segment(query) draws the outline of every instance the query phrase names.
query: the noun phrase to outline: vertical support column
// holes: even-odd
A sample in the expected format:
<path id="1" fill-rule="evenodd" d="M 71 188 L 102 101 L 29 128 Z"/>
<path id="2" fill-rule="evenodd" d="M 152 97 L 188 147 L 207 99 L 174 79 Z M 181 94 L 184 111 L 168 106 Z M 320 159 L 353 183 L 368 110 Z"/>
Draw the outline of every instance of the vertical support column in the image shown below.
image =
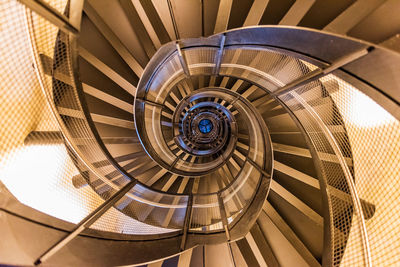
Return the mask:
<path id="1" fill-rule="evenodd" d="M 182 67 L 183 71 L 187 77 L 190 77 L 190 74 L 186 59 L 185 58 L 182 52 L 179 42 L 176 42 L 176 45 L 180 62 Z"/>
<path id="2" fill-rule="evenodd" d="M 182 252 L 185 248 L 185 246 L 187 238 L 187 234 L 190 226 L 192 213 L 193 199 L 193 195 L 191 194 L 190 193 L 189 197 L 186 211 L 184 223 L 182 239 L 181 244 L 181 250 Z"/>
<path id="3" fill-rule="evenodd" d="M 218 75 L 219 73 L 220 68 L 223 54 L 224 46 L 226 37 L 225 34 L 222 34 L 221 37 L 219 49 L 216 55 L 215 62 L 215 67 L 213 73 L 214 75 Z"/>
<path id="4" fill-rule="evenodd" d="M 227 241 L 230 241 L 230 232 L 229 232 L 227 216 L 224 203 L 223 204 L 223 200 L 219 192 L 218 195 L 218 200 L 220 211 L 222 222 L 225 230 L 226 238 L 227 236 Z"/>

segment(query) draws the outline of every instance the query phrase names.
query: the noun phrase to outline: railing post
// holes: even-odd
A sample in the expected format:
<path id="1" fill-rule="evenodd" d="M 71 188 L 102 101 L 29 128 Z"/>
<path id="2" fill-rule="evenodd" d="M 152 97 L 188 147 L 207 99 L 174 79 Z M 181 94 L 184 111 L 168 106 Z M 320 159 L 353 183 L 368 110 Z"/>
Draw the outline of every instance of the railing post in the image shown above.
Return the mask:
<path id="1" fill-rule="evenodd" d="M 229 228 L 226 211 L 224 203 L 220 193 L 218 193 L 217 198 L 218 196 L 219 210 L 220 208 L 221 219 L 225 230 L 226 238 L 227 236 L 227 241 L 230 241 L 231 237 L 230 236 Z"/>
<path id="2" fill-rule="evenodd" d="M 176 47 L 178 52 L 178 56 L 184 73 L 187 77 L 190 77 L 190 73 L 185 56 L 184 55 L 182 52 L 179 42 L 176 42 Z"/>
<path id="3" fill-rule="evenodd" d="M 224 49 L 225 41 L 226 37 L 225 34 L 222 34 L 221 36 L 220 45 L 218 50 L 216 54 L 215 62 L 215 67 L 213 73 L 214 75 L 218 75 L 220 70 L 221 63 Z"/>
<path id="4" fill-rule="evenodd" d="M 254 167 L 265 177 L 269 178 L 272 176 L 269 174 L 265 171 L 256 163 L 254 161 L 247 157 L 247 161 Z"/>
<path id="5" fill-rule="evenodd" d="M 187 233 L 188 233 L 191 221 L 192 210 L 193 206 L 193 196 L 194 195 L 190 194 L 188 200 L 187 206 L 184 223 L 183 229 L 183 233 L 181 242 L 181 246 L 180 248 L 182 252 L 185 248 L 187 237 Z"/>

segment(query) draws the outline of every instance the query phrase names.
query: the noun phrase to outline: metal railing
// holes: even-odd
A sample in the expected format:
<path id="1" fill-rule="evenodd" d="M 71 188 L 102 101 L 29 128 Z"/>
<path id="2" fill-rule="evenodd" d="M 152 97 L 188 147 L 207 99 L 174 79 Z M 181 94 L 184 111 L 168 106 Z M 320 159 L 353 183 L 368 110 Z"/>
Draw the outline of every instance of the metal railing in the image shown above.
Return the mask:
<path id="1" fill-rule="evenodd" d="M 56 119 L 70 154 L 76 163 L 77 167 L 87 173 L 86 178 L 92 181 L 101 181 L 106 193 L 100 195 L 104 200 L 103 204 L 79 222 L 74 230 L 51 247 L 38 258 L 35 264 L 39 264 L 48 259 L 82 232 L 96 224 L 114 207 L 135 219 L 151 225 L 155 225 L 176 231 L 175 235 L 182 235 L 181 250 L 199 243 L 192 234 L 187 242 L 187 231 L 199 232 L 192 225 L 192 219 L 197 210 L 205 208 L 216 209 L 218 213 L 222 212 L 219 220 L 222 226 L 217 232 L 213 226 L 203 228 L 200 232 L 210 233 L 209 240 L 215 235 L 217 240 L 226 240 L 231 237 L 230 230 L 235 239 L 247 233 L 249 225 L 242 226 L 239 231 L 235 230 L 240 217 L 247 213 L 255 220 L 255 205 L 248 211 L 252 198 L 262 193 L 265 199 L 267 184 L 260 182 L 267 172 L 259 172 L 262 168 L 249 165 L 258 178 L 258 185 L 253 188 L 254 192 L 247 205 L 243 206 L 235 220 L 227 218 L 224 207 L 219 207 L 230 200 L 234 194 L 238 194 L 243 183 L 231 193 L 220 192 L 215 194 L 215 200 L 206 207 L 194 197 L 186 195 L 172 194 L 156 191 L 146 186 L 130 175 L 121 167 L 109 153 L 97 131 L 86 105 L 78 74 L 78 48 L 77 39 L 79 35 L 79 27 L 82 11 L 83 1 L 74 1 L 66 2 L 66 14 L 62 15 L 58 11 L 42 1 L 20 1 L 26 5 L 26 19 L 29 36 L 38 79 L 51 111 Z M 171 223 L 160 223 L 160 218 L 147 219 L 149 212 L 142 213 L 144 207 L 159 216 L 166 213 L 172 213 Z M 116 204 L 126 201 L 137 207 L 140 213 L 128 211 Z M 114 170 L 118 170 L 117 179 L 112 180 L 106 177 Z M 157 234 L 159 238 L 163 236 L 162 232 Z M 155 239 L 152 235 L 148 239 Z M 185 212 L 176 212 L 183 209 Z M 260 203 L 258 210 L 262 208 Z"/>
<path id="2" fill-rule="evenodd" d="M 373 51 L 380 48 L 361 42 L 348 54 L 336 55 L 336 59 L 330 59 L 332 63 L 320 61 L 324 56 L 320 54 L 303 55 L 301 51 L 293 52 L 294 48 L 276 47 L 274 42 L 280 43 L 280 39 L 271 41 L 271 46 L 267 45 L 270 40 L 254 40 L 250 38 L 245 40 L 238 38 L 241 31 L 269 31 L 268 26 L 253 29 L 239 30 L 228 32 L 223 35 L 225 46 L 221 51 L 221 42 L 218 42 L 218 35 L 213 36 L 208 46 L 192 48 L 195 41 L 183 41 L 179 48 L 183 56 L 188 60 L 187 66 L 189 74 L 215 75 L 215 65 L 219 70 L 219 75 L 243 79 L 258 86 L 275 97 L 299 124 L 311 146 L 310 151 L 319 168 L 321 190 L 326 194 L 326 205 L 330 215 L 324 217 L 327 222 L 325 229 L 325 238 L 330 239 L 324 249 L 324 263 L 328 265 L 357 265 L 372 266 L 374 261 L 369 238 L 367 219 L 371 220 L 371 213 L 364 204 L 363 195 L 371 198 L 371 192 L 365 191 L 366 184 L 362 182 L 364 178 L 356 175 L 357 168 L 367 170 L 365 159 L 358 156 L 353 160 L 352 143 L 358 149 L 362 146 L 367 146 L 352 132 L 349 137 L 347 128 L 354 126 L 348 122 L 354 114 L 348 113 L 346 109 L 352 108 L 353 103 L 337 97 L 337 93 L 359 94 L 357 89 L 339 78 L 346 75 L 341 71 L 374 55 Z M 264 62 L 268 62 L 267 58 L 258 62 L 256 57 L 263 57 L 262 53 L 269 54 L 271 62 L 275 54 L 290 59 L 301 71 L 296 73 L 295 68 L 284 81 L 265 70 Z M 392 102 L 384 95 L 372 94 L 370 88 L 364 91 L 385 107 L 385 103 L 394 116 L 399 114 L 392 108 Z M 222 58 L 213 62 L 205 62 L 193 55 L 203 55 L 211 51 L 220 51 Z M 379 130 L 388 135 L 394 134 L 398 126 L 392 126 Z M 361 88 L 368 88 L 353 76 L 350 80 Z M 371 109 L 383 109 L 370 98 L 369 103 Z M 373 144 L 381 147 L 386 145 L 377 136 Z M 393 167 L 391 177 L 399 171 L 395 163 L 387 163 Z M 249 65 L 242 64 L 240 60 L 253 63 Z M 323 84 L 329 78 L 330 87 Z M 306 34 L 324 35 L 320 33 L 308 32 Z M 234 60 L 236 53 L 241 53 L 239 57 Z M 363 114 L 356 114 L 361 121 Z M 393 57 L 398 55 L 385 51 Z M 382 254 L 378 260 L 385 261 Z M 159 52 L 165 57 L 166 51 Z M 171 45 L 170 51 L 171 55 L 174 50 Z M 388 112 L 385 116 L 392 117 Z"/>
<path id="3" fill-rule="evenodd" d="M 375 263 L 389 263 L 385 254 L 379 254 L 379 245 L 372 249 L 369 240 L 369 231 L 378 236 L 377 231 L 386 224 L 366 223 L 361 199 L 377 192 L 369 188 L 364 184 L 358 185 L 359 181 L 363 182 L 354 169 L 358 167 L 361 173 L 367 173 L 366 166 L 354 166 L 359 163 L 353 161 L 354 145 L 360 146 L 365 145 L 360 139 L 350 139 L 347 128 L 353 126 L 349 122 L 351 114 L 347 114 L 338 106 L 342 100 L 335 98 L 337 93 L 322 86 L 321 81 L 330 73 L 332 80 L 341 81 L 341 91 L 354 92 L 358 90 L 338 78 L 345 77 L 368 95 L 385 107 L 394 103 L 395 108 L 391 108 L 393 116 L 388 115 L 392 123 L 389 128 L 383 128 L 384 136 L 394 136 L 399 129 L 397 96 L 378 86 L 388 73 L 382 75 L 379 80 L 366 84 L 351 72 L 364 56 L 373 61 L 372 45 L 356 41 L 343 47 L 343 55 L 338 52 L 327 55 L 318 54 L 307 49 L 311 44 L 307 42 L 300 46 L 285 43 L 279 35 L 273 40 L 255 35 L 253 40 L 239 39 L 242 29 L 223 34 L 224 42 L 216 41 L 211 47 L 220 52 L 214 65 L 193 62 L 186 67 L 189 74 L 199 68 L 210 70 L 209 75 L 218 75 L 244 78 L 275 96 L 302 126 L 313 147 L 313 156 L 320 162 L 321 174 L 319 178 L 322 191 L 326 193 L 327 205 L 331 212 L 325 219 L 329 221 L 330 246 L 325 261 L 330 265 L 339 265 L 343 263 L 370 266 Z M 189 207 L 182 221 L 185 236 L 180 247 L 185 249 L 186 235 L 189 230 L 190 218 L 197 201 L 191 197 L 171 195 L 158 192 L 160 200 L 163 196 L 171 197 L 171 201 L 163 204 L 153 198 L 147 199 L 140 194 L 135 194 L 130 191 L 138 188 L 136 180 L 126 173 L 109 155 L 96 131 L 85 107 L 82 103 L 77 67 L 76 36 L 79 32 L 82 1 L 70 1 L 78 7 L 70 19 L 50 8 L 43 1 L 24 1 L 19 1 L 28 6 L 27 18 L 36 68 L 41 85 L 53 112 L 58 121 L 66 142 L 76 157 L 87 169 L 111 188 L 114 194 L 106 197 L 103 205 L 78 225 L 79 227 L 38 259 L 37 263 L 55 253 L 59 246 L 81 232 L 98 217 L 119 200 L 126 196 L 132 200 L 155 207 L 161 207 L 173 209 Z M 55 76 L 56 69 L 49 78 L 40 55 L 46 51 L 55 49 L 54 44 L 61 42 L 66 45 L 65 52 L 66 67 L 63 71 L 67 78 L 66 84 L 74 93 L 70 103 L 75 117 L 82 128 L 81 134 L 85 134 L 86 148 L 100 156 L 90 159 L 74 141 L 75 137 L 65 125 L 65 111 L 56 106 L 53 75 Z M 306 71 L 290 77 L 290 81 L 281 81 L 262 69 L 259 62 L 250 67 L 230 60 L 228 50 L 233 54 L 239 50 L 255 52 L 266 51 L 270 53 L 288 57 Z M 317 84 L 326 97 L 328 104 L 334 112 L 320 108 L 320 94 L 310 95 L 306 98 L 302 94 Z M 119 184 L 112 183 L 105 178 L 110 169 L 117 168 L 122 174 L 123 182 Z M 287 31 L 301 31 L 306 35 L 318 35 L 322 38 L 330 38 L 339 43 L 345 38 L 330 36 L 318 32 L 284 28 Z M 229 217 L 227 207 L 219 211 L 222 215 L 221 222 L 229 240 L 229 230 L 225 227 Z M 392 174 L 399 174 L 396 156 L 386 156 L 394 161 L 391 171 L 390 180 L 397 184 Z M 338 201 L 335 193 L 338 189 L 348 196 L 351 202 Z M 225 192 L 219 192 L 216 201 L 218 207 L 223 208 L 220 204 L 226 202 L 223 196 Z M 179 49 L 183 55 L 190 45 L 189 41 L 180 44 Z M 262 27 L 253 31 L 268 31 L 275 33 L 281 29 Z M 109 161 L 101 169 L 91 164 L 94 160 L 98 162 Z M 390 52 L 376 48 L 381 53 L 386 53 L 388 57 L 399 58 Z M 255 164 L 254 168 L 263 176 L 263 170 Z M 398 242 L 395 236 L 387 234 L 392 242 Z M 386 218 L 393 215 L 384 207 L 388 214 L 379 218 Z M 397 149 L 395 145 L 396 140 L 388 140 L 390 144 Z M 348 217 L 337 216 L 345 210 Z M 44 16 L 48 20 L 43 20 L 32 11 Z M 51 39 L 47 43 L 43 43 L 51 32 Z M 54 58 L 53 64 L 63 60 Z M 353 243 L 347 243 L 351 234 Z M 40 23 L 45 23 L 46 27 L 40 28 Z M 175 205 L 177 197 L 182 199 Z M 57 26 L 49 26 L 49 21 Z M 343 139 L 347 141 L 342 148 Z M 373 251 L 380 255 L 375 257 Z M 90 121 L 79 121 L 86 118 Z M 327 153 L 331 159 L 327 161 Z M 326 123 L 329 116 L 330 123 Z M 378 160 L 382 164 L 389 164 Z M 355 258 L 352 262 L 349 257 Z"/>

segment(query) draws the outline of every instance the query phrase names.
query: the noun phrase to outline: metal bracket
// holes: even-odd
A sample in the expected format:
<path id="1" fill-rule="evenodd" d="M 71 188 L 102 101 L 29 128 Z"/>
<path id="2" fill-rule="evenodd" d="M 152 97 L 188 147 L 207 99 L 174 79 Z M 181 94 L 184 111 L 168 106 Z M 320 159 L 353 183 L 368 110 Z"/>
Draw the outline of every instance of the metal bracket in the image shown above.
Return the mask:
<path id="1" fill-rule="evenodd" d="M 183 71 L 187 77 L 190 77 L 190 73 L 185 56 L 183 55 L 179 42 L 176 42 L 177 52 L 178 50 L 178 55 Z"/>
<path id="2" fill-rule="evenodd" d="M 164 106 L 165 105 L 161 104 L 147 100 L 138 98 L 135 99 L 135 100 L 143 103 L 146 104 L 162 108 L 164 108 Z"/>
<path id="3" fill-rule="evenodd" d="M 226 37 L 225 34 L 222 34 L 221 36 L 220 45 L 218 50 L 216 54 L 215 61 L 215 66 L 213 74 L 216 75 L 218 75 L 220 70 L 221 63 L 224 49 L 225 41 Z"/>

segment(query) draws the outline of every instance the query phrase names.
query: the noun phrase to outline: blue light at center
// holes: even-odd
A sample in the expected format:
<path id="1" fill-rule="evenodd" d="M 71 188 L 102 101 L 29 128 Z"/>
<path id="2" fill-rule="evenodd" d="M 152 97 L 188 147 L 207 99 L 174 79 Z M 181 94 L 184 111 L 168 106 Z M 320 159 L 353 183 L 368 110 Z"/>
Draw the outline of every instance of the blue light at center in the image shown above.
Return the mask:
<path id="1" fill-rule="evenodd" d="M 206 134 L 211 132 L 213 128 L 213 126 L 212 122 L 208 119 L 203 119 L 200 121 L 198 126 L 201 133 Z"/>

